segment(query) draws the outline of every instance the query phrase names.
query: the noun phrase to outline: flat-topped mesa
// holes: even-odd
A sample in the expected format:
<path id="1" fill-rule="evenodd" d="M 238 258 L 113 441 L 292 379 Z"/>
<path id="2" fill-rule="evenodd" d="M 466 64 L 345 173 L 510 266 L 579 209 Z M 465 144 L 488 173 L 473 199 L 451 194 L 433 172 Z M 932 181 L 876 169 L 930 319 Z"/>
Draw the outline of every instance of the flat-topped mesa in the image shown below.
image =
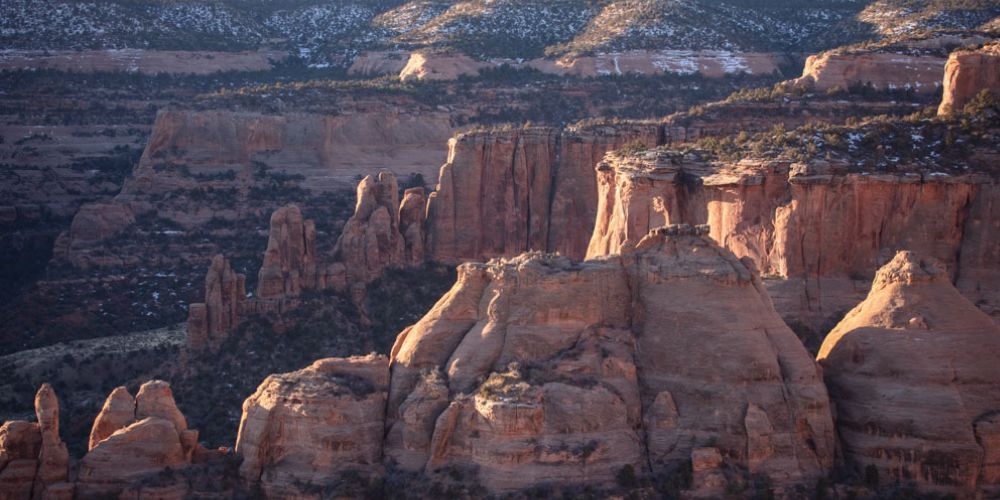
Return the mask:
<path id="1" fill-rule="evenodd" d="M 993 320 L 965 298 L 954 287 L 943 263 L 911 252 L 900 252 L 878 272 L 867 298 L 847 314 L 826 338 L 818 357 L 839 416 L 837 422 L 846 458 L 860 469 L 873 465 L 883 479 L 915 481 L 922 490 L 966 496 L 994 497 L 1000 493 L 1000 364 L 1000 329 Z"/>
<path id="2" fill-rule="evenodd" d="M 440 262 L 455 262 L 516 255 L 530 250 L 559 252 L 574 258 L 582 258 L 586 250 L 586 242 L 596 211 L 593 165 L 608 151 L 635 141 L 651 147 L 661 142 L 661 126 L 651 123 L 632 123 L 624 125 L 598 125 L 566 128 L 530 127 L 460 133 L 449 141 L 448 162 L 442 166 L 436 191 L 429 195 L 427 213 L 427 248 L 429 257 Z"/>
<path id="3" fill-rule="evenodd" d="M 199 451 L 198 432 L 187 427 L 186 419 L 177 407 L 169 383 L 155 380 L 144 383 L 134 399 L 125 387 L 120 387 L 112 391 L 95 421 L 91 432 L 89 450 L 82 460 L 76 486 L 80 497 L 116 495 L 129 488 L 143 492 L 144 481 L 169 468 L 177 468 L 190 464 L 194 455 Z M 182 498 L 186 488 L 186 482 L 170 485 Z"/>
<path id="4" fill-rule="evenodd" d="M 10 420 L 0 426 L 0 498 L 21 499 L 39 498 L 72 499 L 74 494 L 73 484 L 67 482 L 69 471 L 69 453 L 59 434 L 59 402 L 50 384 L 43 384 L 36 393 L 34 402 L 37 422 L 30 422 Z"/>
<path id="5" fill-rule="evenodd" d="M 988 310 L 997 300 L 994 282 L 1000 261 L 996 231 L 991 230 L 996 211 L 997 183 L 986 174 L 901 169 L 892 173 L 860 171 L 853 163 L 815 160 L 804 164 L 778 159 L 746 159 L 736 162 L 719 161 L 706 152 L 660 150 L 610 153 L 597 167 L 598 213 L 587 258 L 616 254 L 635 244 L 656 226 L 676 223 L 709 224 L 712 238 L 739 256 L 751 258 L 764 275 L 775 279 L 766 280 L 776 307 L 786 319 L 820 330 L 824 323 L 861 301 L 878 266 L 890 259 L 898 249 L 908 248 L 943 261 L 961 290 Z"/>
<path id="6" fill-rule="evenodd" d="M 557 478 L 563 485 L 608 482 L 626 465 L 641 473 L 669 471 L 691 459 L 696 449 L 714 448 L 726 463 L 727 481 L 739 482 L 753 474 L 766 474 L 781 488 L 810 482 L 833 464 L 834 436 L 829 405 L 816 364 L 774 310 L 752 269 L 704 236 L 708 228 L 681 225 L 654 231 L 623 255 L 579 263 L 558 255 L 537 253 L 460 266 L 458 282 L 423 319 L 400 334 L 392 350 L 392 374 L 387 416 L 386 456 L 405 469 L 433 473 L 447 466 L 478 468 L 480 482 L 494 492 L 520 489 Z"/>
<path id="7" fill-rule="evenodd" d="M 299 498 L 314 494 L 317 488 L 333 487 L 340 481 L 342 472 L 352 471 L 366 477 L 382 473 L 382 442 L 384 431 L 385 404 L 389 380 L 388 361 L 385 356 L 370 355 L 363 357 L 322 359 L 299 371 L 269 376 L 245 402 L 235 450 L 242 458 L 240 474 L 249 484 L 259 485 L 267 498 Z"/>
<path id="8" fill-rule="evenodd" d="M 798 86 L 823 91 L 833 88 L 846 89 L 855 85 L 869 85 L 880 90 L 908 89 L 924 94 L 933 93 L 942 86 L 941 76 L 948 58 L 948 50 L 953 47 L 981 43 L 991 38 L 982 33 L 969 32 L 957 34 L 938 34 L 925 38 L 918 38 L 884 42 L 882 46 L 869 47 L 849 46 L 809 56 L 806 61 L 802 76 L 785 84 L 789 86 Z"/>
<path id="9" fill-rule="evenodd" d="M 992 93 L 994 97 L 1000 98 L 1000 42 L 994 42 L 978 49 L 954 51 L 949 57 L 944 71 L 944 85 L 942 101 L 938 110 L 938 115 L 945 115 L 961 111 L 964 106 L 971 101 L 981 92 L 986 91 Z"/>
<path id="10" fill-rule="evenodd" d="M 205 279 L 205 302 L 190 304 L 187 324 L 188 338 L 188 347 L 193 350 L 216 349 L 222 344 L 229 332 L 241 322 L 246 306 L 245 276 L 234 271 L 226 258 L 221 254 L 213 257 Z"/>
<path id="11" fill-rule="evenodd" d="M 350 286 L 363 286 L 380 277 L 385 269 L 391 267 L 398 267 L 404 264 L 408 243 L 400 231 L 400 208 L 398 184 L 395 177 L 391 172 L 383 171 L 376 176 L 367 176 L 358 185 L 355 212 L 345 225 L 334 250 L 334 259 L 343 264 Z M 413 235 L 420 238 L 422 247 L 422 235 Z M 408 220 L 408 226 L 412 226 L 413 222 Z M 408 218 L 413 216 L 408 212 Z M 407 209 L 413 210 L 412 206 Z"/>

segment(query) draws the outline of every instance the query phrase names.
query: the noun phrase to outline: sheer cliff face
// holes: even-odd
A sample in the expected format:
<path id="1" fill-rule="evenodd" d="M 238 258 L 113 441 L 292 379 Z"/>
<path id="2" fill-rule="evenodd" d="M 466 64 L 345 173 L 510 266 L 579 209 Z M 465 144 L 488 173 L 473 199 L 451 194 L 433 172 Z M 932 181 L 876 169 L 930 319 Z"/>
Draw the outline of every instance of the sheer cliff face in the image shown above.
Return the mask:
<path id="1" fill-rule="evenodd" d="M 924 487 L 947 487 L 968 494 L 977 488 L 1000 493 L 1000 364 L 1000 330 L 990 317 L 979 310 L 956 290 L 943 263 L 909 252 L 901 252 L 877 273 L 869 296 L 846 316 L 826 338 L 818 357 L 838 411 L 838 428 L 848 458 L 863 465 L 876 465 L 882 477 L 915 481 Z"/>
<path id="2" fill-rule="evenodd" d="M 737 164 L 710 163 L 697 158 L 663 152 L 640 156 L 611 155 L 598 168 L 599 204 L 597 221 L 587 257 L 616 254 L 636 243 L 650 229 L 666 223 L 710 224 L 712 238 L 738 255 L 752 258 L 764 276 L 779 278 L 768 282 L 778 310 L 786 317 L 818 328 L 830 317 L 862 300 L 870 276 L 899 249 L 913 249 L 942 260 L 972 299 L 990 301 L 992 287 L 988 285 L 1000 263 L 992 214 L 996 191 L 989 178 L 975 175 L 960 177 L 916 174 L 872 175 L 846 173 L 835 165 L 808 165 L 745 160 Z"/>
<path id="3" fill-rule="evenodd" d="M 494 490 L 520 489 L 555 476 L 568 482 L 609 482 L 624 465 L 661 472 L 672 470 L 702 448 L 714 448 L 740 474 L 764 473 L 783 486 L 807 482 L 832 465 L 834 441 L 829 403 L 815 363 L 774 310 L 755 275 L 732 254 L 688 226 L 654 231 L 625 255 L 577 264 L 561 256 L 526 254 L 511 260 L 461 266 L 458 284 L 418 323 L 400 334 L 393 349 L 391 387 L 388 401 L 386 454 L 405 468 L 433 472 L 445 466 L 476 466 L 485 485 Z"/>
<path id="4" fill-rule="evenodd" d="M 1000 43 L 993 43 L 976 50 L 962 50 L 954 52 L 949 57 L 945 70 L 943 96 L 939 110 L 939 114 L 948 114 L 959 111 L 980 92 L 989 91 L 995 96 L 1000 96 Z"/>
<path id="5" fill-rule="evenodd" d="M 585 252 L 585 243 L 594 219 L 596 186 L 591 168 L 606 152 L 636 139 L 648 146 L 658 144 L 659 127 L 638 125 L 625 127 L 600 127 L 576 132 L 547 128 L 529 128 L 511 131 L 470 133 L 457 136 L 449 142 L 448 162 L 441 168 L 437 190 L 429 196 L 427 219 L 428 254 L 433 259 L 446 262 L 514 255 L 531 250 L 559 252 L 580 259 Z"/>

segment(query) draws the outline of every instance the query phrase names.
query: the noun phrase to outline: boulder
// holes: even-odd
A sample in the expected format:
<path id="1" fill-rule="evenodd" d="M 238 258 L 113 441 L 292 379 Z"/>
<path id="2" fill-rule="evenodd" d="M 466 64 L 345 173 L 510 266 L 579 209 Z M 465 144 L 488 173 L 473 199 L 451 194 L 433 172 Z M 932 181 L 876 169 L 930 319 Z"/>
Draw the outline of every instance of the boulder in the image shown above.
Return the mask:
<path id="1" fill-rule="evenodd" d="M 365 357 L 323 359 L 300 371 L 269 376 L 245 402 L 236 445 L 236 453 L 241 456 L 240 475 L 251 484 L 258 484 L 268 498 L 287 498 L 300 497 L 330 488 L 339 481 L 340 473 L 350 471 L 366 476 L 382 473 L 382 447 L 385 405 L 388 383 L 388 360 L 383 356 L 370 355 Z"/>
<path id="2" fill-rule="evenodd" d="M 951 494 L 972 495 L 978 488 L 997 492 L 1000 477 L 997 473 L 997 444 L 1000 440 L 996 420 L 1000 406 L 1000 327 L 957 292 L 943 263 L 904 250 L 878 271 L 868 297 L 846 315 L 827 337 L 818 355 L 832 398 L 838 410 L 837 424 L 847 459 L 859 468 L 874 466 L 886 483 L 891 480 L 914 481 L 928 491 L 948 490 Z"/>

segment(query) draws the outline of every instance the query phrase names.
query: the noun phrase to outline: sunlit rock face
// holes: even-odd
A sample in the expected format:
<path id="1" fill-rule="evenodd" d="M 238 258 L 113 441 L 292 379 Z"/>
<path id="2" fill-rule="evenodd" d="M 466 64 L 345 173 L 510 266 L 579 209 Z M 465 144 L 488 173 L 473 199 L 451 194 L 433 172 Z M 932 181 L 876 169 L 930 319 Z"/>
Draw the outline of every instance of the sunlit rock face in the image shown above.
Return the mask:
<path id="1" fill-rule="evenodd" d="M 637 154 L 610 154 L 597 166 L 598 200 L 597 219 L 587 252 L 588 258 L 619 253 L 637 243 L 651 228 L 672 223 L 709 224 L 711 238 L 739 256 L 751 258 L 765 277 L 776 308 L 784 318 L 820 330 L 863 299 L 873 274 L 900 249 L 910 249 L 943 261 L 968 298 L 987 310 L 997 309 L 995 280 L 1000 258 L 995 220 L 997 188 L 989 176 L 979 174 L 957 175 L 907 173 L 884 174 L 852 171 L 847 165 L 818 161 L 807 164 L 768 160 L 725 162 L 705 159 L 696 153 L 657 151 Z"/>
<path id="2" fill-rule="evenodd" d="M 241 457 L 240 474 L 248 483 L 259 486 L 268 498 L 296 498 L 309 497 L 322 489 L 336 484 L 341 473 L 351 471 L 367 476 L 381 473 L 382 446 L 385 406 L 388 383 L 388 360 L 383 356 L 372 355 L 364 357 L 322 359 L 304 369 L 291 373 L 270 375 L 245 403 L 235 450 Z"/>
<path id="3" fill-rule="evenodd" d="M 976 50 L 961 50 L 953 52 L 949 57 L 945 69 L 943 95 L 938 114 L 945 115 L 961 111 L 963 107 L 981 92 L 986 91 L 990 92 L 996 97 L 1000 96 L 1000 43 L 993 43 Z"/>
<path id="4" fill-rule="evenodd" d="M 638 470 L 668 471 L 689 460 L 696 449 L 714 448 L 737 475 L 766 474 L 781 486 L 802 484 L 824 473 L 833 464 L 834 438 L 829 402 L 814 361 L 776 313 L 753 270 L 706 237 L 707 229 L 682 226 L 655 230 L 621 255 L 577 264 L 564 257 L 538 254 L 460 266 L 458 282 L 421 321 L 401 333 L 392 351 L 392 378 L 388 404 L 386 455 L 405 468 L 433 473 L 446 467 L 475 467 L 487 488 L 498 491 L 525 488 L 551 477 L 568 484 L 612 481 L 616 472 L 629 465 Z"/>
<path id="5" fill-rule="evenodd" d="M 1000 330 L 989 316 L 980 311 L 956 290 L 943 263 L 911 252 L 901 252 L 878 272 L 868 297 L 848 314 L 827 337 L 818 356 L 837 411 L 837 424 L 847 458 L 859 467 L 875 466 L 883 478 L 915 481 L 925 489 L 972 495 L 978 490 L 996 494 L 1000 485 L 1000 369 Z"/>

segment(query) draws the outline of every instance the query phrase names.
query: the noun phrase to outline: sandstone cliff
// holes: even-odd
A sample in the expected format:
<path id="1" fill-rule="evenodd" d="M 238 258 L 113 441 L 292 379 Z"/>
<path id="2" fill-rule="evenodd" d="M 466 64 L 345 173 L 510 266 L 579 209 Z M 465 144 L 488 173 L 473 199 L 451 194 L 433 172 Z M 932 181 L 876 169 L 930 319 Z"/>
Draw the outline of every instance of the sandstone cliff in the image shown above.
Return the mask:
<path id="1" fill-rule="evenodd" d="M 953 175 L 904 172 L 889 174 L 853 172 L 847 166 L 822 162 L 795 164 L 785 161 L 744 160 L 737 163 L 708 160 L 697 154 L 663 150 L 635 155 L 612 154 L 598 166 L 599 203 L 598 217 L 588 251 L 588 258 L 618 253 L 637 243 L 651 228 L 674 223 L 709 224 L 712 238 L 736 254 L 752 258 L 767 280 L 778 311 L 786 318 L 820 329 L 825 322 L 860 301 L 867 289 L 867 278 L 899 249 L 912 249 L 944 261 L 973 300 L 992 300 L 994 270 L 1000 263 L 992 215 L 996 186 L 989 177 L 981 174 Z M 959 261 L 966 250 L 971 265 L 964 269 Z"/>
<path id="2" fill-rule="evenodd" d="M 37 423 L 18 421 L 6 421 L 0 429 L 0 498 L 14 500 L 43 499 L 72 499 L 74 490 L 73 485 L 68 483 L 69 465 L 69 453 L 59 434 L 59 402 L 50 384 L 42 384 L 35 397 L 35 408 Z"/>
<path id="3" fill-rule="evenodd" d="M 869 84 L 878 89 L 895 89 L 909 88 L 919 93 L 934 93 L 941 85 L 941 75 L 946 59 L 936 55 L 907 55 L 888 52 L 850 53 L 845 54 L 832 52 L 808 56 L 802 77 L 788 83 L 824 91 L 835 87 L 847 88 L 853 85 L 864 85 Z"/>
<path id="4" fill-rule="evenodd" d="M 945 67 L 943 95 L 938 113 L 944 115 L 959 111 L 978 94 L 983 91 L 991 92 L 995 96 L 1000 96 L 1000 43 L 993 43 L 976 50 L 962 50 L 953 52 L 949 57 Z"/>
<path id="5" fill-rule="evenodd" d="M 740 482 L 743 474 L 767 474 L 781 487 L 808 481 L 832 465 L 834 441 L 829 405 L 815 363 L 774 311 L 759 280 L 743 263 L 688 226 L 654 231 L 626 255 L 575 264 L 564 257 L 529 254 L 510 260 L 461 265 L 458 283 L 420 322 L 401 333 L 392 351 L 392 386 L 389 397 L 386 453 L 404 467 L 432 472 L 447 466 L 476 466 L 485 485 L 492 490 L 519 489 L 556 476 L 570 483 L 611 481 L 617 471 L 628 465 L 641 470 L 668 471 L 691 459 L 695 449 L 714 447 L 737 472 L 726 480 Z"/>
<path id="6" fill-rule="evenodd" d="M 382 441 L 384 425 L 384 410 L 388 385 L 388 360 L 383 356 L 371 356 L 343 359 L 323 359 L 300 371 L 269 376 L 245 403 L 235 450 L 241 456 L 240 475 L 252 484 L 259 484 L 267 498 L 288 498 L 319 497 L 323 491 L 333 491 L 340 473 L 351 471 L 364 475 L 381 473 Z"/>
<path id="7" fill-rule="evenodd" d="M 640 141 L 647 146 L 655 145 L 660 141 L 658 125 L 637 125 L 601 126 L 564 131 L 543 127 L 461 134 L 449 141 L 448 162 L 441 167 L 437 189 L 429 195 L 427 213 L 427 251 L 431 259 L 446 262 L 516 255 L 529 250 L 560 252 L 581 259 L 585 252 L 585 242 L 594 220 L 596 205 L 594 198 L 596 191 L 592 167 L 606 152 L 632 141 Z"/>
<path id="8" fill-rule="evenodd" d="M 902 252 L 878 271 L 868 297 L 848 314 L 826 338 L 818 357 L 838 411 L 837 424 L 847 458 L 860 467 L 874 464 L 883 478 L 915 481 L 928 491 L 940 489 L 971 497 L 977 489 L 1000 494 L 1000 368 L 995 361 L 1000 357 L 1000 327 L 959 294 L 950 281 L 948 270 L 941 262 L 910 252 Z"/>

